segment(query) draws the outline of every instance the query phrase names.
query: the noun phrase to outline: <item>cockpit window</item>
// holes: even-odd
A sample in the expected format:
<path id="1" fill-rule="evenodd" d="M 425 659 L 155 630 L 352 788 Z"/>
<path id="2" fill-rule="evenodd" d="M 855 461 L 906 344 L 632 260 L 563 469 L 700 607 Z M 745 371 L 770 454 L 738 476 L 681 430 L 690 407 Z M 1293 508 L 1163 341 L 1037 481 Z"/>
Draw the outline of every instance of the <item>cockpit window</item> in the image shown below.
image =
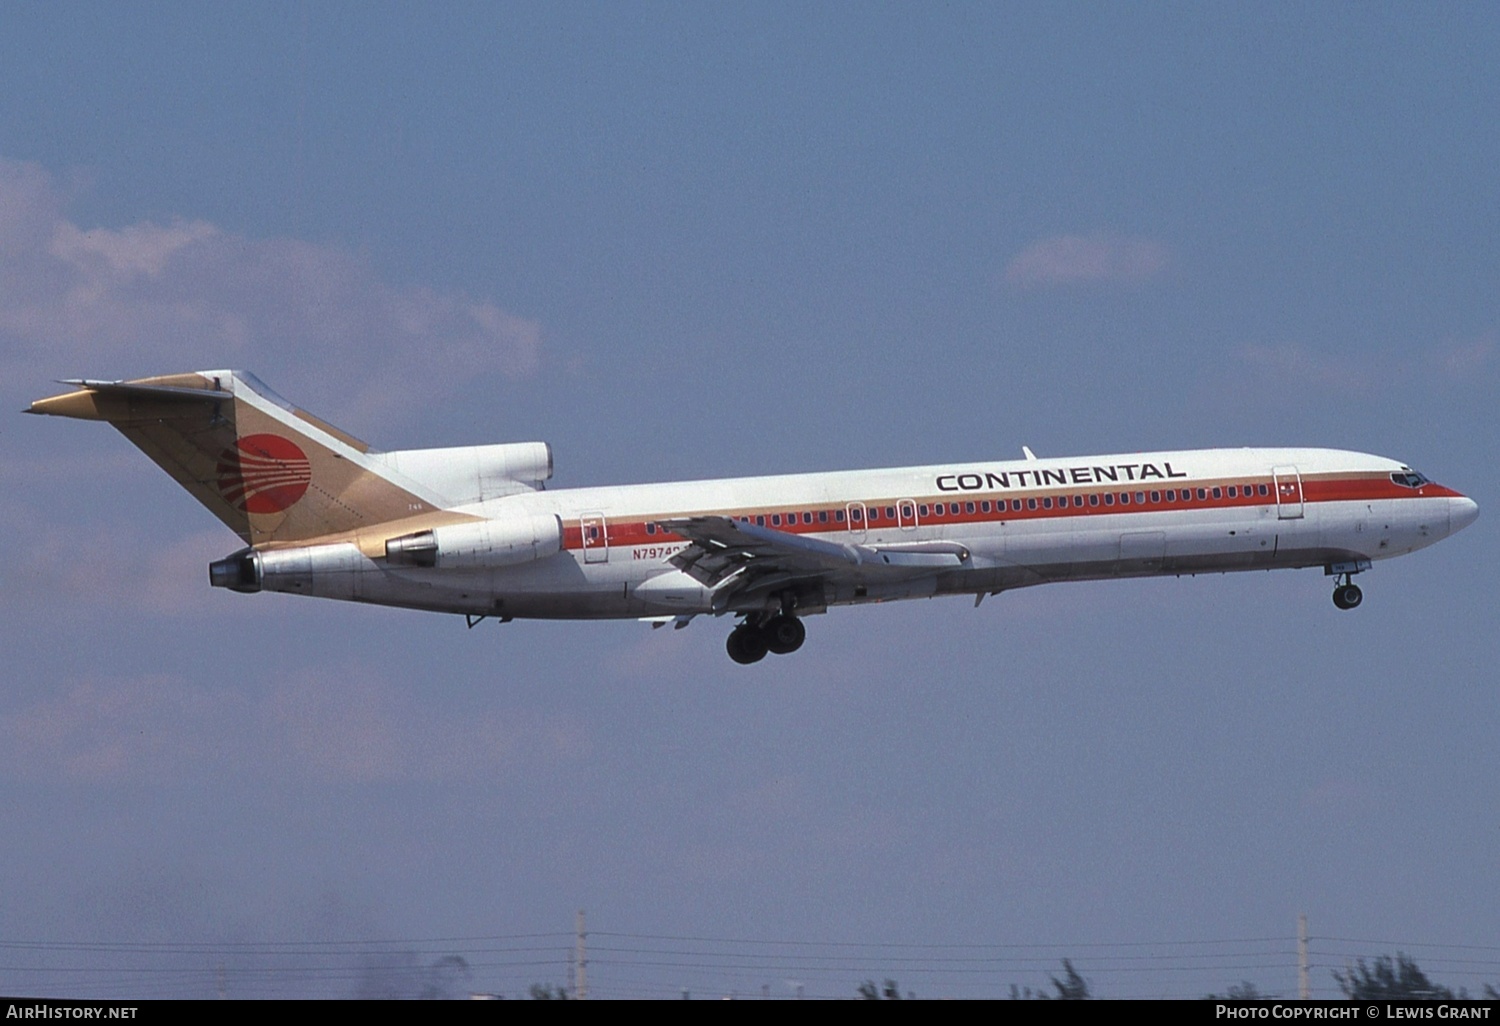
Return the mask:
<path id="1" fill-rule="evenodd" d="M 1419 488 L 1431 482 L 1421 473 L 1408 470 L 1400 472 L 1395 472 L 1390 475 L 1392 481 L 1396 484 L 1411 488 Z"/>

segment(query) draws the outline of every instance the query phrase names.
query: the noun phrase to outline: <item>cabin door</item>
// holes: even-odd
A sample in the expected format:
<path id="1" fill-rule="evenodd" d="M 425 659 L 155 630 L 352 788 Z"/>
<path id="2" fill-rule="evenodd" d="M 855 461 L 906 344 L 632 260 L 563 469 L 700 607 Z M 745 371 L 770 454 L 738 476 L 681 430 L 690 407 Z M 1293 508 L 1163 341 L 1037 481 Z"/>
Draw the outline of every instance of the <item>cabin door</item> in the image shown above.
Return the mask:
<path id="1" fill-rule="evenodd" d="M 608 540 L 606 519 L 601 512 L 582 513 L 579 518 L 585 563 L 599 563 L 608 561 Z"/>
<path id="2" fill-rule="evenodd" d="M 863 540 L 866 533 L 866 509 L 863 503 L 856 502 L 847 504 L 846 511 L 846 526 L 851 536 L 858 540 Z"/>
<path id="3" fill-rule="evenodd" d="M 1272 468 L 1279 520 L 1303 518 L 1303 491 L 1299 470 L 1294 466 L 1281 466 Z"/>
<path id="4" fill-rule="evenodd" d="M 918 515 L 917 504 L 914 499 L 901 499 L 897 505 L 899 527 L 904 531 L 914 530 L 918 525 Z"/>

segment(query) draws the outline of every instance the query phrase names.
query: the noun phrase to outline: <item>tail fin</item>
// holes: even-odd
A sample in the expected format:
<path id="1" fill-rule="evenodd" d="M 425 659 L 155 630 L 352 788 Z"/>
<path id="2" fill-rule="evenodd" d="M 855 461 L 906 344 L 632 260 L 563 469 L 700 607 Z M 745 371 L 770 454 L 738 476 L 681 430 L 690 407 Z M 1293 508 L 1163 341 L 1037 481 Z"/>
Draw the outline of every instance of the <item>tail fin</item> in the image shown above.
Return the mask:
<path id="1" fill-rule="evenodd" d="M 26 412 L 108 421 L 250 545 L 305 542 L 311 539 L 348 533 L 440 509 L 440 502 L 425 489 L 371 457 L 369 446 L 287 403 L 251 375 L 242 371 L 210 371 L 114 382 L 69 380 L 78 390 L 34 402 Z"/>

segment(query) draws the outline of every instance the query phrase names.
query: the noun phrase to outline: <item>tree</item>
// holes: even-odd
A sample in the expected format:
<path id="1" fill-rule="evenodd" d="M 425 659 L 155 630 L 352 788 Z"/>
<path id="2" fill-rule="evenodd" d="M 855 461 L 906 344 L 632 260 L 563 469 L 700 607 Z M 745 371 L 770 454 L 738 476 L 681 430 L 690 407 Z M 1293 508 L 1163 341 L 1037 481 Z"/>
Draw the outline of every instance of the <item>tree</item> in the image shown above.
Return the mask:
<path id="1" fill-rule="evenodd" d="M 1029 987 L 1022 989 L 1013 984 L 1010 986 L 1009 997 L 1013 1000 L 1021 999 L 1062 1000 L 1083 1000 L 1092 998 L 1087 981 L 1077 972 L 1069 959 L 1063 959 L 1064 978 L 1051 977 L 1051 983 L 1057 992 L 1055 995 L 1040 989 L 1035 992 Z"/>
<path id="2" fill-rule="evenodd" d="M 468 962 L 460 955 L 444 955 L 427 965 L 423 965 L 417 952 L 388 952 L 378 956 L 367 956 L 359 974 L 356 997 L 362 1000 L 380 1000 L 415 999 L 438 1000 L 455 999 L 467 992 L 471 973 Z"/>
<path id="3" fill-rule="evenodd" d="M 443 1000 L 452 999 L 466 990 L 471 973 L 468 963 L 461 955 L 447 955 L 436 960 L 428 969 L 425 975 L 425 980 L 418 997 L 425 1000 Z"/>
<path id="4" fill-rule="evenodd" d="M 1051 981 L 1057 992 L 1054 999 L 1063 1000 L 1085 1000 L 1091 998 L 1088 984 L 1075 969 L 1069 959 L 1063 959 L 1063 965 L 1065 972 L 1062 980 L 1052 976 Z M 1042 998 L 1054 997 L 1043 993 Z"/>
<path id="5" fill-rule="evenodd" d="M 1250 981 L 1241 981 L 1241 984 L 1230 986 L 1224 999 L 1213 993 L 1206 995 L 1205 1000 L 1258 1001 L 1274 999 L 1277 995 L 1264 994 L 1258 990 L 1257 985 Z"/>
<path id="6" fill-rule="evenodd" d="M 892 979 L 886 979 L 882 990 L 871 980 L 866 980 L 858 986 L 858 993 L 861 999 L 868 1000 L 902 1000 L 902 995 L 896 982 Z M 908 993 L 907 998 L 915 998 L 914 993 Z"/>
<path id="7" fill-rule="evenodd" d="M 532 984 L 529 990 L 529 997 L 533 1000 L 569 1000 L 570 996 L 564 988 L 559 986 L 554 988 L 552 985 Z"/>
<path id="8" fill-rule="evenodd" d="M 1332 973 L 1347 998 L 1360 1001 L 1375 1000 L 1452 1000 L 1455 996 L 1453 990 L 1432 983 L 1412 959 L 1399 951 L 1395 962 L 1388 956 L 1381 956 L 1375 959 L 1373 966 L 1367 966 L 1363 958 L 1344 974 L 1336 970 Z"/>

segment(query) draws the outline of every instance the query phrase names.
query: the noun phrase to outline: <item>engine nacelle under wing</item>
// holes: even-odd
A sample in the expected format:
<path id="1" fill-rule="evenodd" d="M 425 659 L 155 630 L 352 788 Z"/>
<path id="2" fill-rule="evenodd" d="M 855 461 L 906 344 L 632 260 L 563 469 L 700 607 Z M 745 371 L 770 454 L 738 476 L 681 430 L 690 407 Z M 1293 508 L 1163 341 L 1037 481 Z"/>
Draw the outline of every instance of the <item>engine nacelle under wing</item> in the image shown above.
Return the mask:
<path id="1" fill-rule="evenodd" d="M 556 515 L 518 515 L 470 523 L 447 525 L 390 539 L 386 544 L 386 556 L 391 565 L 438 568 L 469 569 L 508 566 L 539 560 L 557 554 L 562 548 L 562 524 Z"/>

